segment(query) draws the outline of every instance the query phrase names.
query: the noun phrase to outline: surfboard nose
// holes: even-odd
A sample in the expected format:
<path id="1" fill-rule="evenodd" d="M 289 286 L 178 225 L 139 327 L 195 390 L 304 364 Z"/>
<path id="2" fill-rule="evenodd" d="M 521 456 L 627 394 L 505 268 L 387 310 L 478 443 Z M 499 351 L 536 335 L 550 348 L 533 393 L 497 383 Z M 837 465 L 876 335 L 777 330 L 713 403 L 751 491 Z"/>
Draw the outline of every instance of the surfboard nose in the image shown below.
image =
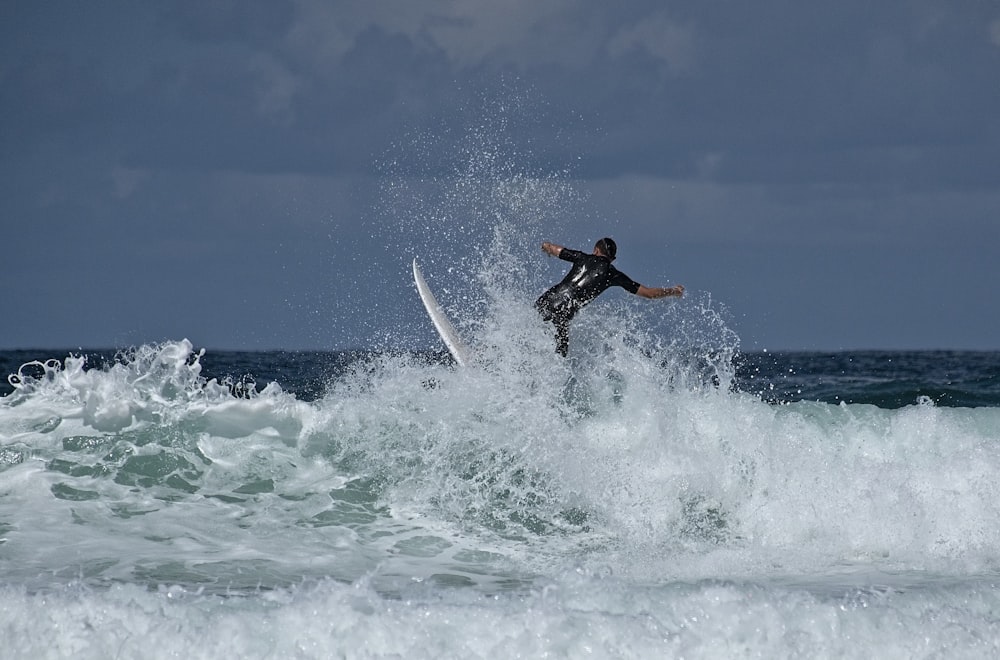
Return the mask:
<path id="1" fill-rule="evenodd" d="M 431 319 L 434 326 L 448 350 L 459 366 L 464 367 L 471 364 L 472 353 L 467 347 L 431 291 L 418 265 L 417 258 L 413 259 L 413 276 L 419 294 L 426 310 Z"/>

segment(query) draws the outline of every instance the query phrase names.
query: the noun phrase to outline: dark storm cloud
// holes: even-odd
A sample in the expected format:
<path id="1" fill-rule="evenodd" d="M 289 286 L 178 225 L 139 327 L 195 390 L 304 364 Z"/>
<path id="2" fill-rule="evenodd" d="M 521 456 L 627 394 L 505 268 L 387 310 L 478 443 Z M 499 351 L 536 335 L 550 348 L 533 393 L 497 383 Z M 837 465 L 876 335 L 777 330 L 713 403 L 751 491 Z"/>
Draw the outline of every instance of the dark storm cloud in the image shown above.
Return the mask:
<path id="1" fill-rule="evenodd" d="M 94 129 L 93 142 L 119 148 L 127 165 L 244 169 L 248 171 L 365 171 L 403 117 L 416 126 L 443 115 L 456 96 L 456 84 L 481 85 L 503 72 L 522 77 L 542 94 L 551 94 L 558 112 L 586 117 L 578 141 L 591 145 L 583 172 L 600 177 L 629 172 L 738 181 L 868 180 L 882 172 L 887 178 L 927 180 L 947 171 L 947 181 L 981 185 L 996 172 L 982 141 L 995 145 L 1000 96 L 990 74 L 1000 66 L 1000 49 L 990 41 L 988 3 L 965 3 L 944 9 L 936 3 L 840 3 L 816 6 L 797 3 L 630 3 L 621 11 L 599 3 L 551 3 L 502 22 L 503 12 L 484 3 L 426 3 L 426 12 L 378 10 L 367 3 L 216 2 L 163 4 L 151 20 L 133 8 L 91 26 L 96 52 L 82 54 L 68 38 L 23 51 L 4 83 L 14 97 L 33 100 L 20 118 L 54 128 Z"/>
<path id="2" fill-rule="evenodd" d="M 997 171 L 985 157 L 984 142 L 996 149 L 996 117 L 1000 115 L 1000 95 L 992 75 L 1000 66 L 1000 50 L 989 41 L 986 5 L 944 9 L 912 3 L 815 4 L 773 3 L 766 9 L 757 4 L 727 3 L 723 12 L 717 3 L 700 4 L 698 13 L 677 17 L 677 23 L 690 33 L 691 50 L 685 67 L 673 72 L 639 43 L 616 59 L 608 58 L 595 77 L 609 85 L 593 85 L 608 124 L 649 140 L 630 163 L 633 171 L 737 181 L 791 182 L 814 181 L 869 181 L 922 178 L 921 185 L 944 169 L 951 174 L 941 183 L 956 181 L 980 185 Z M 627 169 L 624 159 L 595 158 L 595 175 L 613 175 L 607 164 Z M 952 154 L 947 165 L 937 167 L 941 154 Z M 634 121 L 624 125 L 630 108 L 636 108 Z M 968 167 L 951 167 L 968 157 Z M 621 146 L 617 133 L 611 143 Z"/>

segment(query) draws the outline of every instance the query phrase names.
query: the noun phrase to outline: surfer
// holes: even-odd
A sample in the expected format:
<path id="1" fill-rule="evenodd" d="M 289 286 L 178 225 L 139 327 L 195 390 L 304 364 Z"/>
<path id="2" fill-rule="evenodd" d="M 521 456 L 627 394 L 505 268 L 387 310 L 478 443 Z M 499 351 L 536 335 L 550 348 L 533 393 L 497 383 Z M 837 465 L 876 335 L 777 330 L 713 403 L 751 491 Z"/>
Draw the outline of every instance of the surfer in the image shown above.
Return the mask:
<path id="1" fill-rule="evenodd" d="M 565 357 L 568 353 L 568 333 L 569 323 L 579 310 L 611 286 L 619 286 L 634 294 L 651 299 L 666 297 L 681 297 L 685 289 L 681 284 L 671 287 L 646 287 L 636 282 L 615 268 L 611 263 L 616 257 L 617 245 L 611 238 L 603 238 L 596 242 L 592 255 L 544 241 L 541 247 L 547 254 L 573 263 L 572 267 L 562 281 L 549 289 L 538 298 L 535 305 L 544 320 L 553 323 L 556 330 L 557 353 Z"/>

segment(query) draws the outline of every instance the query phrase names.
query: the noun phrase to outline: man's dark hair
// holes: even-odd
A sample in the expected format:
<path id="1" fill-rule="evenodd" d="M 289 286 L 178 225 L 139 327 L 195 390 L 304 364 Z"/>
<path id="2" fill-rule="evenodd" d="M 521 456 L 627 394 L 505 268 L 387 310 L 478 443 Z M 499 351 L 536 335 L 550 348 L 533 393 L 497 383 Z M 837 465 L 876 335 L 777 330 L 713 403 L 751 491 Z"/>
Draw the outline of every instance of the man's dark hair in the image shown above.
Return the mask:
<path id="1" fill-rule="evenodd" d="M 617 247 L 615 241 L 608 237 L 606 237 L 599 240 L 596 245 L 597 248 L 610 259 L 613 260 L 616 258 Z"/>

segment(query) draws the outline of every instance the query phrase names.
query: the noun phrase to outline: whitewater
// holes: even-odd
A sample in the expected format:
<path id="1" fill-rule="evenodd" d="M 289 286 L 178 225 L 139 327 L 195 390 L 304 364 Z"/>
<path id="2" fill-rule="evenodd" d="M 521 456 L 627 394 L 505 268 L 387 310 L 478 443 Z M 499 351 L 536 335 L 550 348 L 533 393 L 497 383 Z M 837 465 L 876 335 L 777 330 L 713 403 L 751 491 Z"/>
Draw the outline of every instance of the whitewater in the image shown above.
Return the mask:
<path id="1" fill-rule="evenodd" d="M 704 360 L 671 356 L 596 333 L 586 355 L 553 368 L 544 332 L 533 347 L 526 332 L 506 355 L 496 346 L 473 368 L 457 369 L 442 357 L 403 353 L 354 356 L 315 400 L 299 399 L 274 382 L 259 387 L 244 380 L 207 378 L 200 373 L 205 355 L 186 340 L 140 347 L 97 369 L 80 356 L 25 365 L 11 378 L 12 392 L 0 400 L 0 621 L 6 657 L 518 657 L 818 657 L 965 657 L 985 657 L 996 651 L 1000 533 L 997 491 L 999 408 L 940 407 L 926 399 L 898 408 L 805 401 L 777 404 L 727 386 L 723 371 L 707 372 Z"/>

